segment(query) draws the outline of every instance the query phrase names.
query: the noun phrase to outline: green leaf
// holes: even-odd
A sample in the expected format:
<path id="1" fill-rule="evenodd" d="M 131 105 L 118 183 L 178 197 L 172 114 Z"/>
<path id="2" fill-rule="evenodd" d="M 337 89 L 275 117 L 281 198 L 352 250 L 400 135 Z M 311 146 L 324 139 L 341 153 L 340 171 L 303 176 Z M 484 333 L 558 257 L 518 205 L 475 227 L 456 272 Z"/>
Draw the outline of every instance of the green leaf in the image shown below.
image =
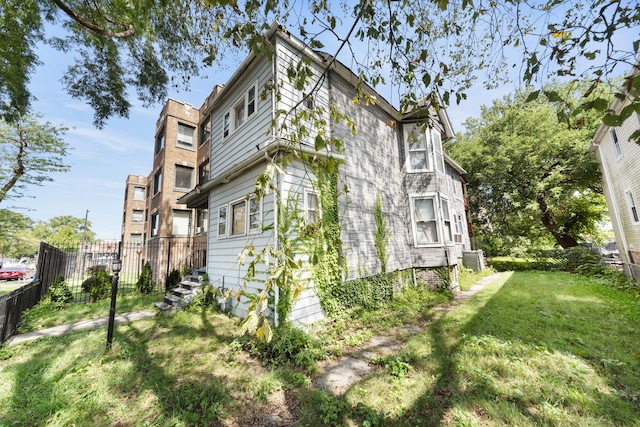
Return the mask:
<path id="1" fill-rule="evenodd" d="M 528 103 L 533 101 L 537 99 L 539 96 L 540 91 L 538 90 L 536 91 L 534 91 L 529 94 L 525 102 Z"/>

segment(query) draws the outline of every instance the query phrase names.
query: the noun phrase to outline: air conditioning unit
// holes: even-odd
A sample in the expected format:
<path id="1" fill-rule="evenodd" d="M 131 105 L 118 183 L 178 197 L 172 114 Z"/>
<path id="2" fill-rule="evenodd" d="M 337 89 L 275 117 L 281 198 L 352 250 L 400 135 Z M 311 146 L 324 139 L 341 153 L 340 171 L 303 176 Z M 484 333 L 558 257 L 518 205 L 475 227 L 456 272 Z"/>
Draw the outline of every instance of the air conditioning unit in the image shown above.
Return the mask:
<path id="1" fill-rule="evenodd" d="M 196 227 L 196 234 L 199 234 L 204 232 L 204 231 L 203 227 Z"/>
<path id="2" fill-rule="evenodd" d="M 156 228 L 157 229 L 153 229 L 151 233 L 152 236 L 157 236 L 158 234 L 158 229 Z"/>

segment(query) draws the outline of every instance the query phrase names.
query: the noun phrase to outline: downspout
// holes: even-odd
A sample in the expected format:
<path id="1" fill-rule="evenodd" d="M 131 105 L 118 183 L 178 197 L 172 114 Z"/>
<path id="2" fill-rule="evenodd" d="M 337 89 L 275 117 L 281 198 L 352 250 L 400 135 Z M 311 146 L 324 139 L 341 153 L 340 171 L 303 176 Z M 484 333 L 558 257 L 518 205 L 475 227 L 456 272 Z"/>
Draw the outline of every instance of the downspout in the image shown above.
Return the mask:
<path id="1" fill-rule="evenodd" d="M 272 44 L 274 46 L 272 66 L 272 77 L 273 81 L 272 94 L 272 141 L 275 141 L 279 137 L 277 124 L 276 121 L 276 110 L 277 106 L 276 102 L 277 88 L 277 63 L 278 59 L 277 50 L 277 46 Z M 278 205 L 279 194 L 281 189 L 280 182 L 280 173 L 276 171 L 275 182 L 276 187 L 273 193 L 274 231 L 275 235 L 274 244 L 274 252 L 277 253 L 279 240 L 278 233 L 278 218 L 279 214 Z M 279 303 L 279 287 L 276 285 L 274 295 L 274 324 L 276 328 L 279 326 L 279 320 L 277 307 Z M 276 161 L 278 156 L 278 151 L 274 155 L 274 161 Z M 274 261 L 275 266 L 277 266 L 278 260 L 277 257 Z"/>

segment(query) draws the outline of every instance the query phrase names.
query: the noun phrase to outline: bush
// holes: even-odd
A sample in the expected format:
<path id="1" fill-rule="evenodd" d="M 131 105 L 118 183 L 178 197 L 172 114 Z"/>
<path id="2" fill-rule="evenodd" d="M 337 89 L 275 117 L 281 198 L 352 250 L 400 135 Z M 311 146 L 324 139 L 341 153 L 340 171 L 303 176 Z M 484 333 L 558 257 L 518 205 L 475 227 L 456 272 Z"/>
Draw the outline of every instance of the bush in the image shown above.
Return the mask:
<path id="1" fill-rule="evenodd" d="M 142 294 L 147 294 L 151 293 L 154 287 L 153 276 L 151 267 L 149 262 L 146 262 L 143 267 L 140 275 L 136 284 L 136 289 Z"/>
<path id="2" fill-rule="evenodd" d="M 295 327 L 289 323 L 285 323 L 276 329 L 273 339 L 268 343 L 255 338 L 250 339 L 245 346 L 253 354 L 258 356 L 272 366 L 283 366 L 291 364 L 310 371 L 313 369 L 316 360 L 323 357 L 321 347 L 321 343 L 302 330 Z"/>
<path id="3" fill-rule="evenodd" d="M 89 273 L 93 275 L 84 281 L 81 286 L 83 291 L 89 293 L 91 301 L 94 302 L 105 298 L 109 295 L 112 277 L 107 271 L 105 265 L 97 265 L 99 266 L 94 266 L 87 269 L 88 274 Z"/>
<path id="4" fill-rule="evenodd" d="M 177 287 L 182 279 L 181 274 L 177 269 L 173 269 L 167 276 L 166 278 L 165 285 L 165 291 L 168 292 Z"/>
<path id="5" fill-rule="evenodd" d="M 566 256 L 565 269 L 570 272 L 575 273 L 580 267 L 586 274 L 590 271 L 593 273 L 598 272 L 605 268 L 606 268 L 600 256 L 591 250 L 580 246 L 576 246 L 566 250 Z"/>
<path id="6" fill-rule="evenodd" d="M 50 287 L 45 298 L 53 303 L 59 308 L 63 306 L 68 303 L 73 302 L 73 295 L 70 289 L 66 283 L 63 276 L 58 276 L 60 277 L 56 278 Z"/>

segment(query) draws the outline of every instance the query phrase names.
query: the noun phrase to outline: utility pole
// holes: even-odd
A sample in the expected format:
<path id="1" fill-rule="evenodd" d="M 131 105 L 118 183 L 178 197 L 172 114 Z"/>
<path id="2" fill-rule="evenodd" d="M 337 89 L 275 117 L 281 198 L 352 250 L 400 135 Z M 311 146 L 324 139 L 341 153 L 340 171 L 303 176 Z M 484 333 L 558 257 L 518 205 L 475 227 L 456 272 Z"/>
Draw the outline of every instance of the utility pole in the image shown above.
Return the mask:
<path id="1" fill-rule="evenodd" d="M 82 257 L 81 268 L 81 277 L 83 278 L 85 263 L 86 254 L 84 250 L 84 246 L 86 238 L 87 225 L 88 219 L 89 210 L 87 209 L 86 211 L 83 229 L 83 233 L 81 242 L 80 253 Z"/>

